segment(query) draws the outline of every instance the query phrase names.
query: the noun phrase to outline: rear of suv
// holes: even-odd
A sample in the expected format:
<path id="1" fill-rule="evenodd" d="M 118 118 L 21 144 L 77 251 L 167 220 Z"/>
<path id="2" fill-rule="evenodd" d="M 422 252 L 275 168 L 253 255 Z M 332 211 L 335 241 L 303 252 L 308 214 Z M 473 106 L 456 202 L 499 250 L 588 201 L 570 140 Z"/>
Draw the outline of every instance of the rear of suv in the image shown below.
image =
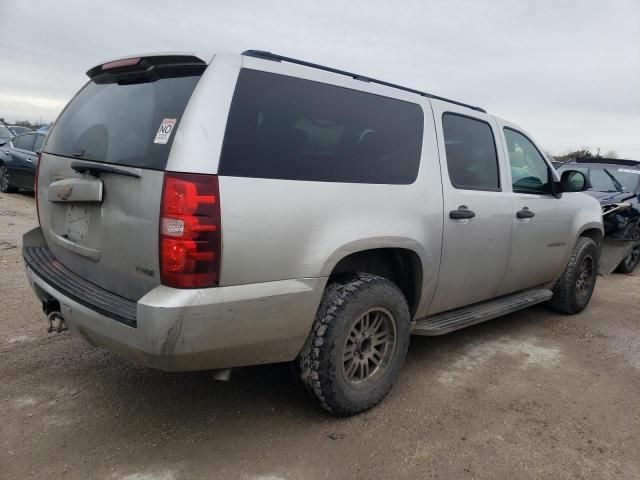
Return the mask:
<path id="1" fill-rule="evenodd" d="M 587 305 L 595 284 L 602 230 L 598 202 L 578 192 L 589 187 L 582 173 L 567 171 L 561 179 L 523 130 L 476 107 L 366 77 L 263 52 L 249 51 L 242 55 L 163 54 L 119 59 L 88 70 L 89 81 L 64 109 L 47 138 L 38 167 L 36 194 L 40 227 L 25 234 L 23 252 L 29 278 L 52 324 L 60 331 L 66 325 L 93 344 L 104 346 L 139 363 L 166 370 L 219 369 L 291 360 L 304 387 L 326 409 L 340 415 L 359 413 L 381 401 L 396 380 L 407 352 L 410 334 L 438 335 L 547 300 L 558 310 L 575 314 Z"/>

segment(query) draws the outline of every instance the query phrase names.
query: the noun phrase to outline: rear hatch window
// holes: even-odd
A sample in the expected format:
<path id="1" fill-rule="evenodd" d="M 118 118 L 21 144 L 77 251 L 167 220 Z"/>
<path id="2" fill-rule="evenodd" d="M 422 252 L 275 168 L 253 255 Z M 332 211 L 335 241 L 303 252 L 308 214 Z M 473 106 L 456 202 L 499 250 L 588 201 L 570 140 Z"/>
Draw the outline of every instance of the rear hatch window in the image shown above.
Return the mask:
<path id="1" fill-rule="evenodd" d="M 174 135 L 189 99 L 205 67 L 203 63 L 162 65 L 163 56 L 150 59 L 141 59 L 139 64 L 127 69 L 107 70 L 97 67 L 88 72 L 91 79 L 70 103 L 58 119 L 49 135 L 45 148 L 46 153 L 72 158 L 162 171 L 166 165 Z"/>

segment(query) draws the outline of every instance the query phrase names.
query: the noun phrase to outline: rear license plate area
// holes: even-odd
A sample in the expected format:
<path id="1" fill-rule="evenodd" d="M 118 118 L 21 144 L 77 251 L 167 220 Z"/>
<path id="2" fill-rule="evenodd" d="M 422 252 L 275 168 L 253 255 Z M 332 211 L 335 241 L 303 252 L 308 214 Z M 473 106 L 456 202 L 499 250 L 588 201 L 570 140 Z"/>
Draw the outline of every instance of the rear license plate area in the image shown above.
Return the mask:
<path id="1" fill-rule="evenodd" d="M 82 243 L 86 242 L 88 236 L 90 220 L 90 215 L 89 208 L 85 207 L 82 207 L 72 204 L 67 206 L 67 209 L 65 221 L 65 237 L 74 242 Z"/>

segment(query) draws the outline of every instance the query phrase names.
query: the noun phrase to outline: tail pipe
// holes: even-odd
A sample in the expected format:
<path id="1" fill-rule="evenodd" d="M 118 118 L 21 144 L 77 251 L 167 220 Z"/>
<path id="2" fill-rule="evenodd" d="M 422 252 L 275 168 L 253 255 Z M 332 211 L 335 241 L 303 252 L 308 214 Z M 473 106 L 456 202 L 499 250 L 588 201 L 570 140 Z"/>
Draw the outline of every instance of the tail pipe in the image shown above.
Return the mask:
<path id="1" fill-rule="evenodd" d="M 60 311 L 60 305 L 58 301 L 52 298 L 45 298 L 42 303 L 44 312 L 47 316 L 48 325 L 47 332 L 50 333 L 54 332 L 61 333 L 68 330 L 68 328 Z"/>
<path id="2" fill-rule="evenodd" d="M 47 315 L 48 324 L 47 333 L 57 332 L 55 333 L 61 333 L 68 330 L 68 328 L 60 311 L 53 311 Z"/>

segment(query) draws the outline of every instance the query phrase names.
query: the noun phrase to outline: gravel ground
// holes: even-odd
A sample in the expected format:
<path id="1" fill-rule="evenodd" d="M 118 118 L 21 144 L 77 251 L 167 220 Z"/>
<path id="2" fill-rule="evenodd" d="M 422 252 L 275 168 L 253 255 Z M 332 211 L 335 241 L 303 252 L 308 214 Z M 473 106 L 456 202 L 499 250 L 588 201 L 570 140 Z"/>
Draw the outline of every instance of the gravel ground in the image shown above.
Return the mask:
<path id="1" fill-rule="evenodd" d="M 439 338 L 414 338 L 402 376 L 389 397 L 377 408 L 351 419 L 336 419 L 311 406 L 297 391 L 284 365 L 247 368 L 235 372 L 229 383 L 215 381 L 210 372 L 170 374 L 135 366 L 105 350 L 93 348 L 71 334 L 47 334 L 42 312 L 25 279 L 20 251 L 21 234 L 37 223 L 33 198 L 25 194 L 0 195 L 0 438 L 0 479 L 44 478 L 159 480 L 202 478 L 258 480 L 334 478 L 547 479 L 640 479 L 640 277 L 617 275 L 600 278 L 591 305 L 580 316 L 564 317 L 539 306 Z"/>

